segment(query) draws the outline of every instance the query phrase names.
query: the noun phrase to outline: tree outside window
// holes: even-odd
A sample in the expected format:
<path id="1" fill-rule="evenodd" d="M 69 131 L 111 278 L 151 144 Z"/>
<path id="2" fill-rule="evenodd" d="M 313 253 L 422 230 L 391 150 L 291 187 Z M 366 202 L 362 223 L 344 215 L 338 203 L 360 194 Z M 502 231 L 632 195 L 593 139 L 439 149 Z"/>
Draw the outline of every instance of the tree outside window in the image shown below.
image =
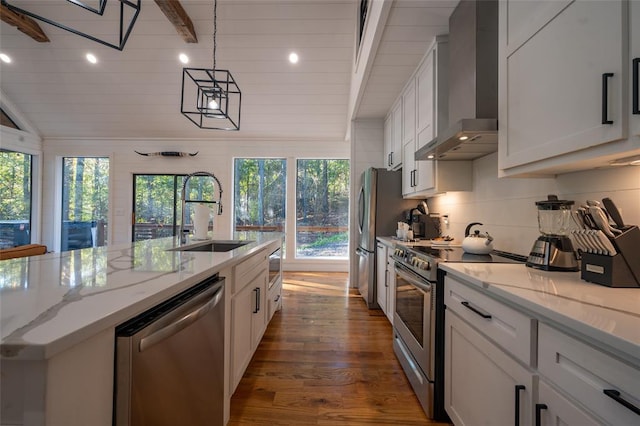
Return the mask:
<path id="1" fill-rule="evenodd" d="M 296 208 L 296 258 L 348 258 L 349 167 L 349 161 L 337 159 L 302 159 L 297 161 Z"/>
<path id="2" fill-rule="evenodd" d="M 62 204 L 62 222 L 61 251 L 101 246 L 106 245 L 107 239 L 108 209 L 109 189 L 108 185 L 109 177 L 109 159 L 98 157 L 65 157 L 63 161 Z"/>
<path id="3" fill-rule="evenodd" d="M 30 243 L 31 222 L 32 170 L 32 155 L 5 150 L 0 150 L 0 248 L 13 247 Z"/>

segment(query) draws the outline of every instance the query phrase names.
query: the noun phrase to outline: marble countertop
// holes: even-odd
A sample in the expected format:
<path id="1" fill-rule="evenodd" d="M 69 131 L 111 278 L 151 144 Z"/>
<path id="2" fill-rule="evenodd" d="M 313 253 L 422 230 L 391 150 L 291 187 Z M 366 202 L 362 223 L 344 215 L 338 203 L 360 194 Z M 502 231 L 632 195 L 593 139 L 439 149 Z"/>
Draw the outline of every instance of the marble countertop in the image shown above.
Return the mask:
<path id="1" fill-rule="evenodd" d="M 401 240 L 396 237 L 378 236 L 377 240 L 386 245 L 392 247 L 396 244 L 401 244 L 407 246 L 433 246 L 432 241 L 427 239 L 405 240 Z M 446 244 L 438 244 L 434 246 L 441 248 L 444 247 L 460 247 L 461 245 L 460 241 L 454 239 L 450 242 Z"/>
<path id="2" fill-rule="evenodd" d="M 235 238 L 254 242 L 228 252 L 204 252 L 170 251 L 178 245 L 173 237 L 56 253 L 51 253 L 40 256 L 0 261 L 0 325 L 1 335 L 0 354 L 2 358 L 21 359 L 46 359 L 104 330 L 124 321 L 254 253 L 283 236 L 278 233 L 238 233 Z"/>
<path id="3" fill-rule="evenodd" d="M 640 368 L 640 288 L 612 288 L 580 280 L 580 272 L 551 272 L 534 269 L 521 264 L 446 263 L 439 266 L 448 273 L 459 277 L 466 282 L 503 300 L 525 309 L 534 315 L 541 321 L 553 324 L 577 336 L 592 342 L 598 342 L 599 347 L 604 347 Z"/>

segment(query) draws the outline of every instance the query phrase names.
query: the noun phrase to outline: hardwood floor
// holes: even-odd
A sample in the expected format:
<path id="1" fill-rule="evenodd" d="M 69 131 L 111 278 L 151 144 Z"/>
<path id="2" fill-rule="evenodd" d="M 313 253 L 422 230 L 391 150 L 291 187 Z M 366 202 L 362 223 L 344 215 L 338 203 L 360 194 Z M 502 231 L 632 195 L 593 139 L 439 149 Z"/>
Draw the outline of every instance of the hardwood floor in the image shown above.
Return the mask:
<path id="1" fill-rule="evenodd" d="M 433 424 L 425 416 L 393 352 L 391 326 L 381 310 L 369 311 L 357 290 L 347 288 L 348 275 L 344 273 L 291 273 L 284 273 L 283 290 L 283 310 L 275 314 L 253 358 L 232 399 L 230 425 L 353 425 L 370 424 L 416 425 Z"/>

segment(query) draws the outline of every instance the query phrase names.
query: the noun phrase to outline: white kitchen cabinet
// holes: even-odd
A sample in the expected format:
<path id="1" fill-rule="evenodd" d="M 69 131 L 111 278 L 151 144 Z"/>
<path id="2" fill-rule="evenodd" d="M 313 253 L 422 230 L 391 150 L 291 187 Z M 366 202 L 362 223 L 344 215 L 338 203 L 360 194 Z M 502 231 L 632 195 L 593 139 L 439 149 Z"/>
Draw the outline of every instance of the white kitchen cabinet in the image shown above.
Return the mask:
<path id="1" fill-rule="evenodd" d="M 543 380 L 539 380 L 538 387 L 538 402 L 535 407 L 535 423 L 544 426 L 562 425 L 573 426 L 601 426 L 602 422 L 589 415 L 583 410 L 557 392 L 548 384 Z"/>
<path id="2" fill-rule="evenodd" d="M 640 417 L 640 368 L 625 363 L 599 349 L 566 334 L 542 322 L 538 329 L 539 352 L 538 357 L 538 369 L 542 377 L 565 393 L 570 401 L 580 401 L 580 405 L 593 414 L 593 416 L 604 420 L 599 424 L 626 425 L 638 424 Z M 540 403 L 547 403 L 541 397 Z"/>
<path id="3" fill-rule="evenodd" d="M 502 176 L 551 173 L 591 168 L 594 160 L 640 148 L 640 143 L 629 140 L 628 115 L 628 51 L 624 50 L 629 37 L 628 1 L 591 1 L 587 0 L 527 2 L 510 0 L 500 2 L 499 91 L 499 166 Z"/>
<path id="4" fill-rule="evenodd" d="M 445 315 L 445 408 L 453 423 L 458 426 L 475 425 L 480 421 L 487 425 L 505 425 L 514 424 L 517 411 L 520 426 L 531 425 L 534 393 L 537 377 L 461 318 L 452 309 L 447 309 Z M 478 321 L 485 321 L 479 317 Z"/>
<path id="5" fill-rule="evenodd" d="M 387 268 L 387 309 L 386 313 L 387 317 L 393 326 L 394 321 L 395 303 L 396 279 L 394 267 L 394 261 L 393 257 L 394 247 L 389 247 L 387 251 L 386 270 Z"/>
<path id="6" fill-rule="evenodd" d="M 387 250 L 387 246 L 380 242 L 378 242 L 376 247 L 376 292 L 378 305 L 387 316 L 388 295 Z"/>
<path id="7" fill-rule="evenodd" d="M 636 1 L 631 1 L 629 5 L 630 11 L 630 58 L 629 62 L 631 67 L 630 74 L 631 95 L 629 101 L 631 103 L 630 110 L 630 133 L 639 147 L 640 145 L 640 2 Z"/>
<path id="8" fill-rule="evenodd" d="M 402 141 L 403 145 L 409 142 L 414 142 L 416 133 L 416 87 L 415 78 L 411 78 L 408 82 L 402 95 L 402 111 L 403 109 L 402 118 Z"/>
<path id="9" fill-rule="evenodd" d="M 431 141 L 448 126 L 448 36 L 437 36 L 436 41 L 419 66 L 415 76 L 416 92 L 416 151 Z"/>
<path id="10" fill-rule="evenodd" d="M 384 132 L 385 148 L 385 163 L 388 170 L 398 170 L 402 165 L 402 128 L 403 124 L 402 109 L 402 98 L 399 98 L 391 109 L 385 122 Z"/>
<path id="11" fill-rule="evenodd" d="M 267 287 L 268 283 L 268 266 L 267 251 L 265 250 L 234 267 L 231 303 L 230 326 L 231 345 L 230 352 L 230 395 L 234 392 L 256 349 L 265 331 L 268 320 Z"/>

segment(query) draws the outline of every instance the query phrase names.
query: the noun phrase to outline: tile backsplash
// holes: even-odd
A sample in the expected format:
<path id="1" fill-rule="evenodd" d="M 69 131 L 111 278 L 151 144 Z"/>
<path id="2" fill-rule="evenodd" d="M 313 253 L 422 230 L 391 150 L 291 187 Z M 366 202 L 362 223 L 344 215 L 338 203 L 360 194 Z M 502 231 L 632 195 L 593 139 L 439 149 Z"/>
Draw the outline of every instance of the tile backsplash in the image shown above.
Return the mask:
<path id="1" fill-rule="evenodd" d="M 548 194 L 556 194 L 561 199 L 575 200 L 576 206 L 583 203 L 588 199 L 600 200 L 605 197 L 611 198 L 621 210 L 625 222 L 631 224 L 640 224 L 640 167 L 632 166 L 597 169 L 559 175 L 554 178 L 497 178 L 497 153 L 474 160 L 474 186 L 471 192 L 452 192 L 428 199 L 429 211 L 449 215 L 449 227 L 443 224 L 442 229 L 443 234 L 452 236 L 459 242 L 463 240 L 465 227 L 472 222 L 479 222 L 484 225 L 475 227 L 494 236 L 494 246 L 498 249 L 527 255 L 534 241 L 539 235 L 535 202 L 546 199 Z"/>

